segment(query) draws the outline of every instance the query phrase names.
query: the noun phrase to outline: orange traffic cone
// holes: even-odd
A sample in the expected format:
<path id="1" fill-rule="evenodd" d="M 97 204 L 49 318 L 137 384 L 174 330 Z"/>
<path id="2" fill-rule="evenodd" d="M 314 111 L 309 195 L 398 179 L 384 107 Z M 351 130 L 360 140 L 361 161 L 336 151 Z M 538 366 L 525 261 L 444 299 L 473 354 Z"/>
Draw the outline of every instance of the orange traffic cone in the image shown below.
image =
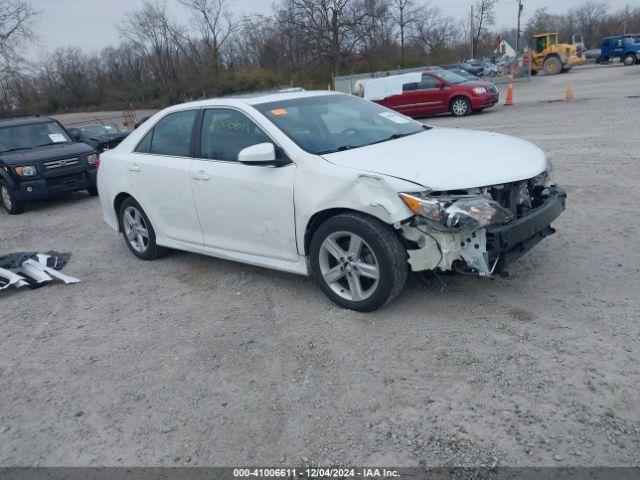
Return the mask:
<path id="1" fill-rule="evenodd" d="M 506 106 L 510 106 L 514 104 L 513 99 L 513 91 L 514 85 L 513 78 L 513 74 L 510 74 L 509 79 L 509 83 L 506 100 L 504 104 Z"/>
<path id="2" fill-rule="evenodd" d="M 567 90 L 565 98 L 565 102 L 572 102 L 575 100 L 574 95 L 572 83 L 573 82 L 569 81 Z"/>

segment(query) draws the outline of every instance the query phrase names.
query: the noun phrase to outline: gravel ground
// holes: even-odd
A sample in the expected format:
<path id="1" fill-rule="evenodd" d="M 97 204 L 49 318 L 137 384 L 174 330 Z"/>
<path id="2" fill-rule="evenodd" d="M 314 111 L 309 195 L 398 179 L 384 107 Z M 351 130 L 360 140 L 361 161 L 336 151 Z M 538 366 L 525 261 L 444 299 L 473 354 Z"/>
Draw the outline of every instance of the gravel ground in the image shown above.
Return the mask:
<path id="1" fill-rule="evenodd" d="M 0 251 L 57 249 L 74 253 L 66 272 L 84 280 L 75 286 L 53 285 L 34 291 L 23 290 L 0 293 L 0 465 L 225 465 L 371 464 L 400 466 L 431 465 L 638 465 L 640 456 L 639 279 L 640 175 L 639 141 L 640 107 L 640 93 L 640 67 L 611 66 L 576 69 L 568 74 L 516 83 L 515 104 L 463 119 L 429 118 L 426 123 L 499 131 L 529 139 L 552 155 L 558 181 L 569 189 L 568 209 L 555 225 L 559 231 L 510 268 L 510 278 L 495 280 L 449 277 L 444 285 L 413 280 L 396 303 L 371 315 L 336 309 L 309 279 L 180 252 L 149 264 L 135 260 L 119 237 L 103 225 L 97 199 L 78 194 L 56 202 L 34 204 L 23 216 L 10 217 L 0 212 Z M 569 79 L 574 83 L 576 103 L 546 102 L 563 98 Z"/>

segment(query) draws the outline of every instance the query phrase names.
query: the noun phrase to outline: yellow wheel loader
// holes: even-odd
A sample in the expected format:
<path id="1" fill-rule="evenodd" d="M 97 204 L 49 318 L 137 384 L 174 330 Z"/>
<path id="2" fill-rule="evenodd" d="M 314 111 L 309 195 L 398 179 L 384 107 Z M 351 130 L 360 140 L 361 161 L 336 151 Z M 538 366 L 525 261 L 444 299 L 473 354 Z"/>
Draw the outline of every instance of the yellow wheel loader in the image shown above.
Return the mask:
<path id="1" fill-rule="evenodd" d="M 586 60 L 582 54 L 578 54 L 576 46 L 568 44 L 560 44 L 558 40 L 558 33 L 546 33 L 533 35 L 533 43 L 531 69 L 532 76 L 542 71 L 547 75 L 553 75 L 565 72 L 578 65 L 584 64 Z"/>

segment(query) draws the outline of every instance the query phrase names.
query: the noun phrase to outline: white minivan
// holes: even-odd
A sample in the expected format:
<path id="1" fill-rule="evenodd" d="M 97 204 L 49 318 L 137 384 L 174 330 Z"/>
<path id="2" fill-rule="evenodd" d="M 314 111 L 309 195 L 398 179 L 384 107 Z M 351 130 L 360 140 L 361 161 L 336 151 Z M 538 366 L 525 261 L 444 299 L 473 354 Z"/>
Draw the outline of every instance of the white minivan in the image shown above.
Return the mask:
<path id="1" fill-rule="evenodd" d="M 350 95 L 321 91 L 275 93 L 207 100 L 170 107 L 154 115 L 114 149 L 102 154 L 97 183 L 106 223 L 121 233 L 133 254 L 144 261 L 159 257 L 170 247 L 304 275 L 312 275 L 329 298 L 342 307 L 369 312 L 394 299 L 403 290 L 409 271 L 450 271 L 481 276 L 494 276 L 555 230 L 550 225 L 565 208 L 566 192 L 552 183 L 551 170 L 543 152 L 529 142 L 500 134 L 426 126 L 374 103 Z"/>

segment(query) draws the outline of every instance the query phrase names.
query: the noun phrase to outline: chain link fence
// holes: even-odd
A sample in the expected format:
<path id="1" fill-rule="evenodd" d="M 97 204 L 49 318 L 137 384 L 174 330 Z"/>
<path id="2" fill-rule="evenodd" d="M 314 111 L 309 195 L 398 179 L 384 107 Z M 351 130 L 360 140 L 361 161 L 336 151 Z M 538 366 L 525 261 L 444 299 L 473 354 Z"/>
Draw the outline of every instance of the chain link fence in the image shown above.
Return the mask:
<path id="1" fill-rule="evenodd" d="M 81 113 L 73 114 L 63 114 L 58 116 L 59 118 L 66 127 L 72 127 L 92 124 L 115 125 L 119 128 L 125 130 L 132 131 L 137 120 L 137 116 L 135 110 L 128 110 L 118 114 L 111 112 L 105 112 L 105 114 L 95 113 L 89 113 L 85 114 Z"/>
<path id="2" fill-rule="evenodd" d="M 440 65 L 429 65 L 420 67 L 382 71 L 334 77 L 334 90 L 361 96 L 364 91 L 364 86 L 370 79 L 415 72 L 422 72 L 430 70 L 458 68 L 462 68 L 472 74 L 476 73 L 481 79 L 498 84 L 507 83 L 511 74 L 516 78 L 524 78 L 529 79 L 531 75 L 531 59 L 529 53 L 515 57 L 505 58 L 485 57 L 469 62 L 464 62 L 456 64 Z"/>

